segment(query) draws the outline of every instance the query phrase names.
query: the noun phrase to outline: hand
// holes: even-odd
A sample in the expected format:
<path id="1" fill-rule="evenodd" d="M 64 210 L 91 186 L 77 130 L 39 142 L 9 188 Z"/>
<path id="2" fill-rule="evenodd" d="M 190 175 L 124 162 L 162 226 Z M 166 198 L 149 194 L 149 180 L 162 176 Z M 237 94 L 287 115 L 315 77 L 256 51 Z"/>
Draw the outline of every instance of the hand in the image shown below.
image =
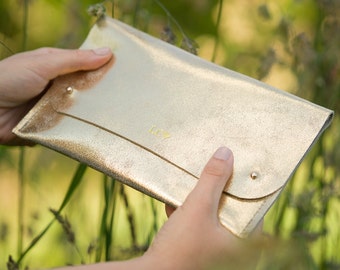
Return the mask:
<path id="1" fill-rule="evenodd" d="M 61 268 L 64 270 L 101 270 L 118 269 L 122 270 L 127 269 L 160 269 L 165 270 L 182 269 L 189 270 L 218 269 L 225 269 L 231 266 L 234 257 L 241 258 L 245 262 L 244 257 L 238 256 L 241 248 L 243 248 L 241 240 L 232 235 L 228 230 L 221 225 L 218 216 L 218 209 L 221 196 L 227 182 L 232 175 L 233 165 L 233 157 L 232 153 L 228 148 L 222 147 L 217 150 L 205 167 L 197 184 L 192 192 L 188 196 L 183 205 L 174 210 L 168 211 L 171 216 L 158 233 L 153 243 L 147 252 L 141 257 L 127 261 L 78 266 L 70 269 L 69 267 Z"/>
<path id="2" fill-rule="evenodd" d="M 52 48 L 42 48 L 36 50 L 17 54 L 0 61 L 0 144 L 18 144 L 20 142 L 11 131 L 28 111 L 32 108 L 51 81 L 58 76 L 69 73 L 81 70 L 91 70 L 96 69 L 108 62 L 112 55 L 111 49 L 106 48 L 102 48 L 94 50 L 67 50 Z"/>
<path id="3" fill-rule="evenodd" d="M 205 167 L 202 173 L 199 181 L 182 206 L 178 207 L 175 211 L 167 207 L 167 213 L 171 215 L 156 237 L 153 244 L 144 256 L 155 263 L 158 261 L 161 269 L 214 269 L 220 264 L 225 263 L 226 258 L 231 257 L 239 252 L 241 242 L 221 225 L 218 216 L 218 210 L 221 196 L 228 180 L 231 177 L 233 168 L 233 156 L 231 151 L 227 148 L 223 147 L 218 149 Z M 223 265 L 223 270 L 228 265 Z"/>

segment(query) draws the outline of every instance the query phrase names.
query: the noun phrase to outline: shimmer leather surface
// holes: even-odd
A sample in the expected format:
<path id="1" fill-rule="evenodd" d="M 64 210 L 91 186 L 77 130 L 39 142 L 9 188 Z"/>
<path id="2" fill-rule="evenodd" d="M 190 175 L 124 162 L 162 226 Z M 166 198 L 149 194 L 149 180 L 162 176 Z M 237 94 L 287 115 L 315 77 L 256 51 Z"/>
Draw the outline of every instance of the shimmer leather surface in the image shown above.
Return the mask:
<path id="1" fill-rule="evenodd" d="M 46 94 L 13 131 L 19 136 L 39 143 L 80 161 L 164 202 L 176 206 L 180 205 L 194 186 L 204 166 L 214 151 L 223 144 L 232 149 L 235 159 L 234 172 L 230 185 L 225 192 L 220 214 L 221 223 L 238 237 L 246 237 L 253 230 L 275 200 L 314 142 L 331 121 L 334 112 L 245 76 L 204 60 L 113 19 L 106 18 L 99 21 L 92 29 L 81 47 L 86 49 L 109 46 L 115 55 L 110 63 L 95 71 L 74 73 L 57 78 Z"/>

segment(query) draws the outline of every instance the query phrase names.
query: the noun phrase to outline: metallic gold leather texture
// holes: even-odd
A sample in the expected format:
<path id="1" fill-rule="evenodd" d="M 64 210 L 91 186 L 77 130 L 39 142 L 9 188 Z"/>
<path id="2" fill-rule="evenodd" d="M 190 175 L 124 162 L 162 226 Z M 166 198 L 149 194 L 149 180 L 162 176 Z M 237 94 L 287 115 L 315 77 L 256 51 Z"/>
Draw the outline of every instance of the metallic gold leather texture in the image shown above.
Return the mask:
<path id="1" fill-rule="evenodd" d="M 81 48 L 87 49 L 108 46 L 113 50 L 114 60 L 96 71 L 79 72 L 57 78 L 49 90 L 14 130 L 15 134 L 53 149 L 82 162 L 170 205 L 177 206 L 181 204 L 196 183 L 205 164 L 217 147 L 225 145 L 232 149 L 235 158 L 234 173 L 228 188 L 224 193 L 220 213 L 221 223 L 238 237 L 247 237 L 266 213 L 315 141 L 332 120 L 333 112 L 256 80 L 211 63 L 113 19 L 105 18 L 95 24 Z"/>

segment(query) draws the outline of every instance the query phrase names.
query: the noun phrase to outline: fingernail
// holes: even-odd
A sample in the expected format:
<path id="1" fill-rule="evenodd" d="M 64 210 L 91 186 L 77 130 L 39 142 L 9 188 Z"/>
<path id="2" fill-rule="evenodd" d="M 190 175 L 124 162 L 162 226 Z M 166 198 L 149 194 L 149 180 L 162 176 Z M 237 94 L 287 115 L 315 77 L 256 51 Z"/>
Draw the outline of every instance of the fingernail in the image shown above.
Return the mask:
<path id="1" fill-rule="evenodd" d="M 230 149 L 226 147 L 221 147 L 217 149 L 213 156 L 214 156 L 214 158 L 222 160 L 227 160 L 231 157 L 232 153 Z"/>
<path id="2" fill-rule="evenodd" d="M 98 55 L 106 55 L 111 53 L 111 49 L 107 47 L 103 47 L 101 48 L 97 48 L 93 50 L 94 53 Z"/>

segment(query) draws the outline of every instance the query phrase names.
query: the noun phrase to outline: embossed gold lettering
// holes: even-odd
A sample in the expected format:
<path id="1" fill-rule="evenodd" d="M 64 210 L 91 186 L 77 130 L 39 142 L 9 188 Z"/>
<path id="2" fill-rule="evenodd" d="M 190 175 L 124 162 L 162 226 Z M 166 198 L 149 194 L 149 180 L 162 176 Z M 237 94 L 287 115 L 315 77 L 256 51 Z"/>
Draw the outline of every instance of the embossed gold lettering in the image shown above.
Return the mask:
<path id="1" fill-rule="evenodd" d="M 149 133 L 151 133 L 151 134 L 161 138 L 166 139 L 170 137 L 171 137 L 170 133 L 167 131 L 163 129 L 159 128 L 155 126 L 153 126 L 149 129 Z"/>

